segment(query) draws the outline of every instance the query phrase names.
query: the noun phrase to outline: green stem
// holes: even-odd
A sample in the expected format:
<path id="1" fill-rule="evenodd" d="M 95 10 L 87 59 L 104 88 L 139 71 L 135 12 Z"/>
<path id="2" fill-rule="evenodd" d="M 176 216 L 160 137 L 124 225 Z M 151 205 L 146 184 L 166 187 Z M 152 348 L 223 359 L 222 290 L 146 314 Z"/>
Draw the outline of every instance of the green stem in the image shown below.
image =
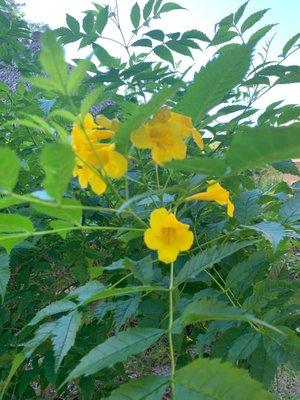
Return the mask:
<path id="1" fill-rule="evenodd" d="M 80 225 L 80 226 L 61 228 L 50 230 L 39 231 L 31 232 L 23 232 L 12 234 L 5 234 L 2 236 L 0 236 L 0 242 L 3 240 L 18 238 L 27 238 L 31 236 L 39 236 L 57 233 L 62 232 L 66 232 L 78 230 L 97 231 L 117 231 L 115 230 L 124 231 L 144 231 L 144 229 L 140 228 L 123 227 L 103 226 L 84 226 Z"/>
<path id="2" fill-rule="evenodd" d="M 169 316 L 168 333 L 169 351 L 169 355 L 171 367 L 170 381 L 171 385 L 171 395 L 173 400 L 175 400 L 174 382 L 175 368 L 175 360 L 174 353 L 173 338 L 172 334 L 173 322 L 173 301 L 174 279 L 174 263 L 170 263 L 170 273 L 169 294 Z"/>

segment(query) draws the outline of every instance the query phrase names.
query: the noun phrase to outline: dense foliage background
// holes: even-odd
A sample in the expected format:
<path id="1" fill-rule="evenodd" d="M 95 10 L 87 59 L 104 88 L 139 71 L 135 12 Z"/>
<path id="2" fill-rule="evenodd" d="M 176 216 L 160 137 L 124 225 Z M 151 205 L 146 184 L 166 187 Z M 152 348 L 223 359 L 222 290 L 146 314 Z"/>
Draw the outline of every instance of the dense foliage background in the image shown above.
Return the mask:
<path id="1" fill-rule="evenodd" d="M 183 8 L 178 3 L 155 0 L 136 3 L 130 11 L 133 36 L 126 38 L 120 24 L 118 3 L 112 8 L 98 5 L 86 12 L 81 25 L 71 14 L 66 16 L 66 26 L 51 32 L 45 27 L 29 25 L 22 17 L 18 6 L 11 2 L 0 0 L 0 291 L 2 302 L 0 309 L 0 351 L 1 399 L 139 399 L 158 400 L 163 398 L 190 399 L 272 399 L 272 385 L 281 365 L 297 372 L 299 368 L 299 267 L 300 183 L 291 186 L 280 179 L 281 173 L 300 175 L 292 159 L 300 157 L 300 105 L 273 102 L 265 109 L 255 109 L 255 101 L 264 96 L 271 96 L 273 86 L 297 84 L 300 77 L 300 66 L 287 64 L 289 56 L 299 50 L 299 33 L 287 42 L 276 60 L 267 58 L 276 25 L 268 25 L 256 31 L 255 24 L 263 18 L 266 9 L 247 16 L 247 2 L 216 25 L 214 37 L 210 38 L 197 28 L 186 32 L 169 32 L 151 28 L 152 21 L 162 17 L 167 23 L 169 12 Z M 118 181 L 106 178 L 108 189 L 100 196 L 82 187 L 72 173 L 75 159 L 70 136 L 74 123 L 81 127 L 88 112 L 121 121 L 113 138 L 117 151 L 128 159 L 128 172 Z M 191 118 L 205 143 L 202 151 L 189 139 L 187 158 L 158 165 L 152 160 L 150 151 L 136 148 L 129 140 L 132 132 L 147 123 L 164 106 Z M 146 248 L 143 238 L 152 211 L 162 207 L 171 211 L 193 231 L 195 239 L 192 248 L 178 257 L 173 267 L 158 261 L 157 253 Z M 187 195 L 205 191 L 209 180 L 218 180 L 229 193 L 235 208 L 232 219 L 226 213 L 226 208 L 215 202 L 186 202 Z M 216 55 L 188 82 L 186 77 L 190 70 L 181 66 L 183 57 L 191 62 L 213 46 Z M 69 66 L 64 59 L 63 46 L 73 42 L 90 49 L 90 56 Z M 126 51 L 127 59 L 121 59 L 111 53 L 105 31 L 108 21 L 113 23 L 120 36 L 117 44 Z"/>

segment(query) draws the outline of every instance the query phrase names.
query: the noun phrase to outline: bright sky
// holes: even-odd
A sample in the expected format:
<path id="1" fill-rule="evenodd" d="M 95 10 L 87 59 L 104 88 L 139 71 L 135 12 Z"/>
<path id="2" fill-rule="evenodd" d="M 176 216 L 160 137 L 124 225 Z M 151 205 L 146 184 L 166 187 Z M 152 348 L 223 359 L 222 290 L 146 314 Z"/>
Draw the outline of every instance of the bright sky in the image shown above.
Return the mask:
<path id="1" fill-rule="evenodd" d="M 214 25 L 221 19 L 232 12 L 236 11 L 239 6 L 243 4 L 245 0 L 177 0 L 178 3 L 188 10 L 172 11 L 161 20 L 157 20 L 151 25 L 152 29 L 162 29 L 168 33 L 193 29 L 198 29 L 206 33 L 209 37 L 213 37 Z M 256 30 L 268 24 L 275 23 L 280 24 L 272 30 L 277 33 L 270 52 L 270 58 L 277 57 L 281 52 L 283 46 L 289 38 L 299 32 L 300 0 L 250 0 L 244 15 L 248 16 L 254 12 L 266 8 L 271 9 L 256 26 Z M 114 0 L 35 0 L 24 0 L 25 5 L 24 12 L 27 19 L 33 22 L 39 22 L 47 24 L 53 29 L 65 25 L 65 14 L 68 13 L 81 21 L 83 17 L 82 11 L 94 8 L 93 2 L 114 6 Z M 258 102 L 255 106 L 260 107 L 277 100 L 284 100 L 289 103 L 300 103 L 300 84 L 276 86 L 272 91 L 272 96 Z M 136 0 L 119 0 L 121 22 L 126 37 L 131 36 L 129 17 L 130 9 Z M 78 52 L 78 45 L 71 44 L 67 46 L 66 53 L 68 59 L 83 57 L 89 53 L 91 49 L 84 49 Z M 119 57 L 123 54 L 121 49 L 112 42 L 103 40 L 101 44 L 113 55 Z M 213 51 L 205 51 L 204 53 L 198 52 L 195 67 L 196 71 L 212 56 Z M 103 34 L 109 37 L 119 39 L 113 25 L 108 25 Z M 288 60 L 288 64 L 300 64 L 300 52 L 294 55 Z M 183 57 L 183 65 L 190 65 L 190 59 Z M 138 0 L 140 5 L 145 4 L 147 0 Z M 178 61 L 182 56 L 178 55 Z M 250 34 L 254 32 L 249 30 Z"/>

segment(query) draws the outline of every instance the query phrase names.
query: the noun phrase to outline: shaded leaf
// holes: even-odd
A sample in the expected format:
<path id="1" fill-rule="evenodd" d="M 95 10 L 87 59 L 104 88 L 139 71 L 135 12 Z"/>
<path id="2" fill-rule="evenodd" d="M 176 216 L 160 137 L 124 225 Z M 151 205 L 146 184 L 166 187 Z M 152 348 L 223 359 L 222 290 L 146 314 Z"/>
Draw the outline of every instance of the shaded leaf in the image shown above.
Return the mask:
<path id="1" fill-rule="evenodd" d="M 169 378 L 162 376 L 147 376 L 131 380 L 120 386 L 111 393 L 111 396 L 106 400 L 154 400 L 161 399 L 167 387 Z"/>
<path id="2" fill-rule="evenodd" d="M 201 173 L 206 174 L 212 176 L 221 176 L 225 174 L 226 169 L 226 165 L 224 161 L 220 159 L 203 157 L 193 158 L 188 158 L 184 160 L 177 160 L 166 163 L 165 166 L 168 168 L 177 170 L 182 171 L 197 173 Z"/>
<path id="3" fill-rule="evenodd" d="M 154 50 L 153 50 L 156 55 L 160 58 L 171 63 L 172 64 L 174 64 L 174 60 L 171 51 L 164 45 L 160 45 L 156 47 L 155 46 Z"/>
<path id="4" fill-rule="evenodd" d="M 95 373 L 107 367 L 110 367 L 118 362 L 125 361 L 129 356 L 138 354 L 144 351 L 157 341 L 163 334 L 165 330 L 150 328 L 132 328 L 107 339 L 104 343 L 102 343 L 93 349 L 81 359 L 79 363 L 69 375 L 64 383 L 82 376 L 87 376 Z"/>
<path id="5" fill-rule="evenodd" d="M 130 16 L 132 24 L 133 25 L 135 29 L 137 29 L 140 23 L 141 13 L 140 8 L 138 3 L 136 2 L 133 6 L 131 10 Z"/>
<path id="6" fill-rule="evenodd" d="M 219 399 L 226 400 L 253 400 L 253 393 L 255 393 L 255 400 L 273 400 L 272 395 L 262 389 L 261 385 L 250 377 L 244 369 L 234 367 L 228 363 L 222 363 L 219 359 L 210 360 L 207 358 L 200 358 L 177 371 L 175 375 L 175 394 L 177 399 L 184 399 L 197 400 L 195 399 L 215 400 Z"/>
<path id="7" fill-rule="evenodd" d="M 55 371 L 57 371 L 62 361 L 70 349 L 74 344 L 77 332 L 80 326 L 81 322 L 81 314 L 75 310 L 68 314 L 69 315 L 64 316 L 57 320 L 53 334 L 52 340 L 55 358 Z"/>
<path id="8" fill-rule="evenodd" d="M 269 240 L 273 248 L 273 250 L 276 250 L 280 242 L 284 237 L 285 235 L 285 231 L 283 226 L 279 223 L 272 221 L 264 221 L 257 224 L 250 226 L 247 228 L 252 229 L 262 233 L 265 237 L 268 241 Z"/>
<path id="9" fill-rule="evenodd" d="M 50 316 L 58 314 L 63 312 L 70 311 L 74 310 L 76 308 L 76 304 L 68 300 L 60 300 L 51 304 L 50 304 L 39 311 L 38 312 L 35 316 L 27 325 L 31 326 L 35 325 L 44 319 Z"/>
<path id="10" fill-rule="evenodd" d="M 75 164 L 75 157 L 72 149 L 69 145 L 65 144 L 53 144 L 47 144 L 43 149 L 40 160 L 41 160 L 41 164 L 46 174 L 46 176 L 43 183 L 47 193 L 58 201 L 60 201 L 65 191 L 72 176 L 73 169 Z"/>
<path id="11" fill-rule="evenodd" d="M 244 22 L 241 27 L 241 33 L 243 33 L 247 30 L 249 29 L 262 18 L 269 9 L 265 9 L 254 13 L 247 18 Z"/>
<path id="12" fill-rule="evenodd" d="M 282 52 L 282 56 L 285 57 L 288 53 L 289 51 L 298 40 L 300 37 L 300 33 L 298 33 L 295 35 L 287 41 L 283 48 Z"/>
<path id="13" fill-rule="evenodd" d="M 238 360 L 244 360 L 246 359 L 252 354 L 259 344 L 261 338 L 259 334 L 255 332 L 250 332 L 252 333 L 247 333 L 236 339 L 230 348 L 229 352 L 228 353 L 228 360 L 232 362 L 236 362 Z"/>
<path id="14" fill-rule="evenodd" d="M 2 304 L 4 301 L 4 299 L 8 282 L 10 277 L 9 257 L 9 255 L 5 253 L 1 253 L 0 256 L 0 295 L 2 299 Z"/>
<path id="15" fill-rule="evenodd" d="M 280 222 L 284 224 L 287 223 L 292 223 L 300 220 L 300 193 L 296 193 L 293 197 L 287 200 L 282 206 L 279 211 L 279 218 Z"/>
<path id="16" fill-rule="evenodd" d="M 20 165 L 20 160 L 16 155 L 14 151 L 13 151 L 7 147 L 0 147 L 0 191 L 4 191 L 8 190 L 9 191 L 13 190 L 17 182 L 19 173 Z"/>
<path id="17" fill-rule="evenodd" d="M 145 36 L 148 36 L 156 40 L 160 41 L 164 41 L 164 36 L 165 36 L 163 31 L 162 30 L 154 29 L 156 30 L 147 31 L 149 32 L 145 33 Z"/>
<path id="18" fill-rule="evenodd" d="M 246 247 L 253 245 L 257 241 L 244 241 L 240 242 L 234 243 L 229 243 L 222 245 L 212 247 L 205 250 L 199 254 L 193 257 L 188 261 L 184 265 L 180 270 L 178 274 L 175 279 L 175 284 L 177 285 L 183 282 L 188 279 L 194 278 L 201 272 L 207 268 L 211 268 L 215 264 L 219 262 L 223 259 L 240 250 Z"/>

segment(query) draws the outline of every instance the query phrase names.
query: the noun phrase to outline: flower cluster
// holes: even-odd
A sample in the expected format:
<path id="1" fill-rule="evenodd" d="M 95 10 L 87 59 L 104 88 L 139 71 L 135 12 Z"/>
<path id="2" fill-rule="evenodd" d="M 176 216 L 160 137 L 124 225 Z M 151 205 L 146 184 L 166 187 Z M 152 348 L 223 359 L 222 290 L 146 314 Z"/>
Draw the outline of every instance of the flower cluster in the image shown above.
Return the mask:
<path id="1" fill-rule="evenodd" d="M 74 176 L 78 176 L 81 187 L 86 188 L 89 184 L 94 193 L 101 194 L 107 189 L 107 178 L 120 179 L 127 171 L 127 159 L 115 149 L 115 145 L 112 141 L 119 127 L 119 121 L 115 119 L 111 120 L 102 115 L 97 116 L 95 120 L 91 114 L 87 114 L 81 122 L 73 126 L 72 133 L 72 146 L 76 155 L 76 166 L 74 170 Z M 189 117 L 173 112 L 169 108 L 165 107 L 159 110 L 150 121 L 131 133 L 131 141 L 136 147 L 144 149 L 151 149 L 153 161 L 161 165 L 174 159 L 185 159 L 187 150 L 186 140 L 192 136 L 198 147 L 203 150 L 204 145 L 200 134 L 194 127 Z M 194 240 L 194 234 L 190 230 L 188 225 L 179 221 L 174 214 L 160 207 L 152 212 L 150 218 L 150 227 L 144 232 L 144 240 L 147 247 L 158 252 L 158 259 L 165 263 L 173 263 L 177 258 L 179 253 L 190 249 Z M 197 193 L 186 198 L 185 201 L 214 201 L 221 205 L 227 205 L 227 214 L 232 218 L 234 210 L 234 206 L 230 199 L 229 192 L 216 181 L 209 181 L 206 192 Z"/>
<path id="2" fill-rule="evenodd" d="M 96 194 L 101 194 L 106 190 L 107 184 L 107 178 L 119 179 L 127 172 L 127 161 L 125 157 L 115 150 L 115 145 L 110 142 L 101 142 L 101 141 L 113 138 L 119 124 L 117 120 L 110 120 L 101 115 L 96 118 L 96 122 L 91 114 L 87 114 L 81 124 L 74 124 L 72 131 L 72 146 L 76 155 L 76 166 L 73 171 L 74 176 L 78 176 L 79 182 L 82 188 L 86 188 L 89 185 Z"/>
<path id="3" fill-rule="evenodd" d="M 173 112 L 168 107 L 162 107 L 150 121 L 131 133 L 131 141 L 137 148 L 144 149 L 151 149 L 152 154 L 152 158 L 156 163 L 160 165 L 172 160 L 181 160 L 185 158 L 187 150 L 186 139 L 192 136 L 195 142 L 200 149 L 203 149 L 204 145 L 201 135 L 193 126 L 191 118 L 184 115 Z"/>

